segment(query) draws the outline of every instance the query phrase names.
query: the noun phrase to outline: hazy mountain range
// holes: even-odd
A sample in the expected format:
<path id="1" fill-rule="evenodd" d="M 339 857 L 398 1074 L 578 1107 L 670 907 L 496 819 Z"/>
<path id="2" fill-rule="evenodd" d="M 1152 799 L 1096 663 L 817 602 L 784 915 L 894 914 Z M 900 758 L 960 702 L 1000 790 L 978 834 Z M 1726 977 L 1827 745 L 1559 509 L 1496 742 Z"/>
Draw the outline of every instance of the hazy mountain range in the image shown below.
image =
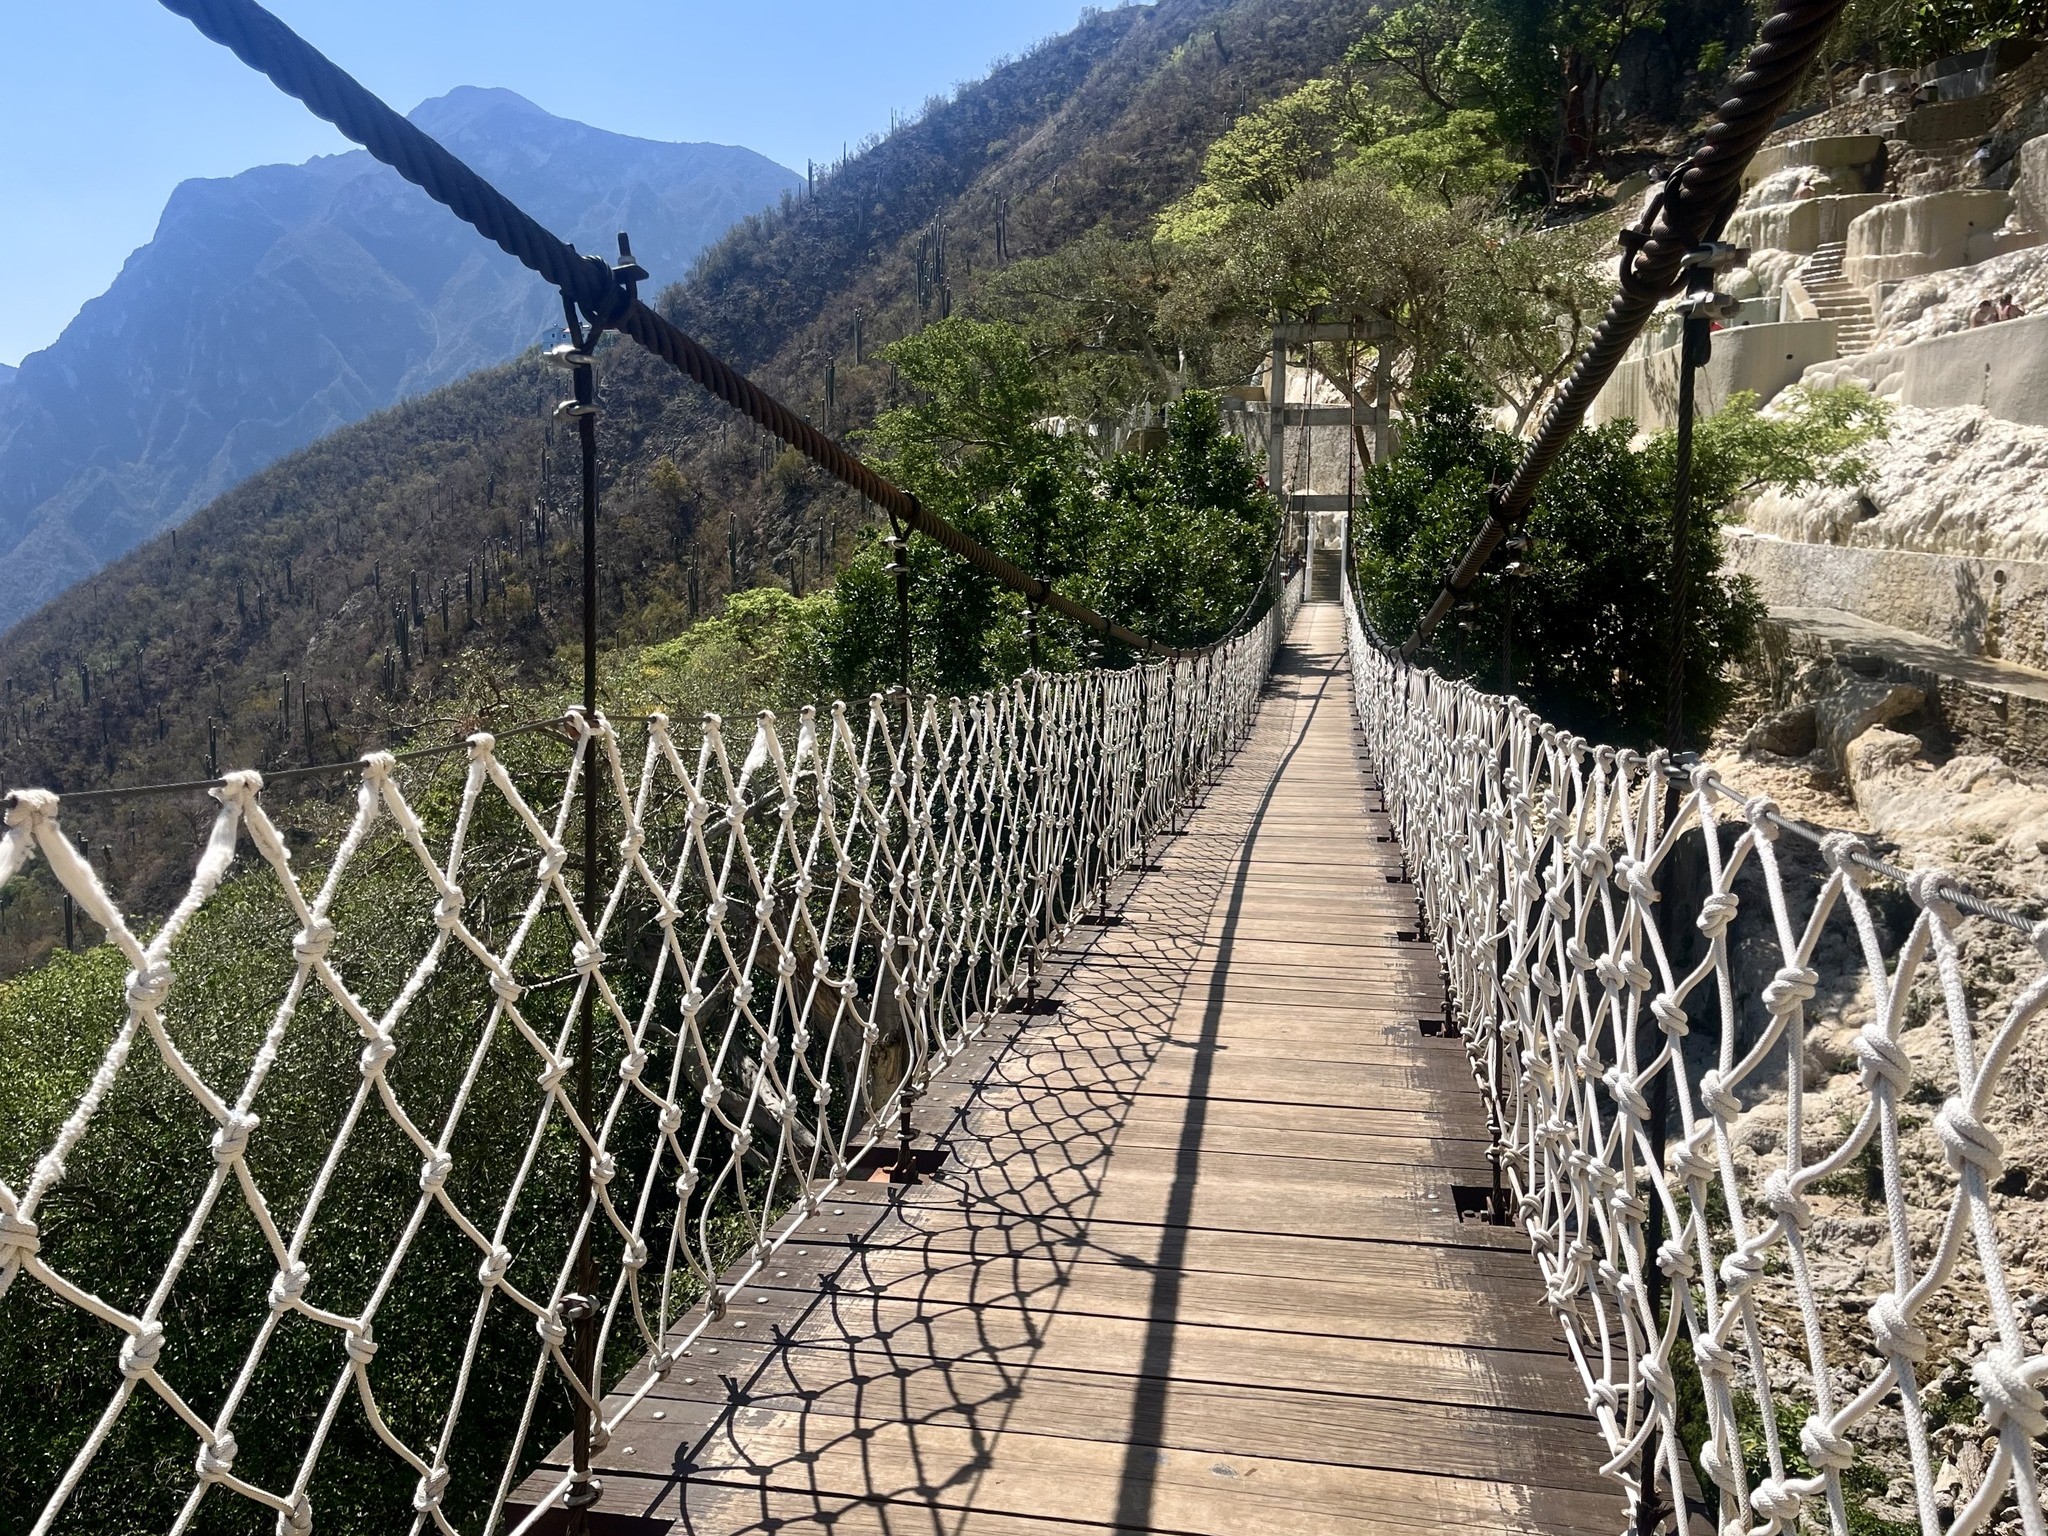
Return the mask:
<path id="1" fill-rule="evenodd" d="M 170 197 L 154 236 L 49 347 L 0 372 L 0 632 L 92 571 L 285 454 L 385 407 L 516 355 L 562 322 L 556 293 L 364 152 L 181 184 Z M 745 148 L 632 139 L 552 116 L 510 91 L 463 88 L 422 104 L 410 117 L 578 249 L 609 255 L 622 228 L 657 287 L 682 276 L 695 256 L 734 223 L 799 185 L 796 174 Z"/>

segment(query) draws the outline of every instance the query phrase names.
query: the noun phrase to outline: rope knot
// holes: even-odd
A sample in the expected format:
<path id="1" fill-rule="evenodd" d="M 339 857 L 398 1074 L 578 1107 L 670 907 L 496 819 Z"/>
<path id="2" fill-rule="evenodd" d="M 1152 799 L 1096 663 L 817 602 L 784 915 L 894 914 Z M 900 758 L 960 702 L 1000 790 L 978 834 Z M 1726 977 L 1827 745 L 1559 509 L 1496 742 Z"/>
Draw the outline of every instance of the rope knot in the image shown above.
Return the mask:
<path id="1" fill-rule="evenodd" d="M 1741 1105 L 1734 1093 L 1727 1086 L 1719 1069 L 1710 1069 L 1701 1075 L 1698 1092 L 1701 1104 L 1717 1120 L 1731 1120 L 1740 1113 Z"/>
<path id="2" fill-rule="evenodd" d="M 1824 860 L 1830 868 L 1841 874 L 1847 883 L 1859 889 L 1867 888 L 1874 878 L 1874 872 L 1855 861 L 1860 857 L 1870 857 L 1868 845 L 1860 835 L 1844 831 L 1833 831 L 1822 836 L 1820 846 Z"/>
<path id="3" fill-rule="evenodd" d="M 325 961 L 337 936 L 335 925 L 325 918 L 316 919 L 293 935 L 293 948 L 295 959 L 302 964 L 315 965 Z"/>
<path id="4" fill-rule="evenodd" d="M 131 1010 L 153 1015 L 159 1011 L 167 998 L 173 982 L 172 969 L 166 960 L 158 959 L 128 973 L 125 992 L 126 1002 Z"/>
<path id="5" fill-rule="evenodd" d="M 512 973 L 501 962 L 493 965 L 488 978 L 490 989 L 501 1002 L 508 1005 L 516 1004 L 523 995 L 524 990 Z"/>
<path id="6" fill-rule="evenodd" d="M 247 769 L 234 771 L 223 775 L 223 783 L 211 792 L 214 798 L 224 803 L 229 803 L 246 810 L 258 797 L 263 787 L 263 780 L 260 773 Z"/>
<path id="7" fill-rule="evenodd" d="M 1806 1501 L 1804 1493 L 1792 1485 L 1791 1479 L 1768 1477 L 1761 1481 L 1751 1495 L 1751 1504 L 1756 1514 L 1766 1521 L 1786 1525 L 1792 1524 Z"/>
<path id="8" fill-rule="evenodd" d="M 268 1304 L 272 1310 L 278 1310 L 295 1304 L 303 1295 L 309 1282 L 309 1270 L 303 1262 L 295 1261 L 286 1268 L 280 1269 L 270 1285 L 268 1296 Z"/>
<path id="9" fill-rule="evenodd" d="M 1709 1337 L 1695 1339 L 1693 1352 L 1696 1367 L 1703 1378 L 1726 1380 L 1732 1380 L 1736 1373 L 1737 1363 L 1734 1352 L 1725 1345 Z"/>
<path id="10" fill-rule="evenodd" d="M 461 914 L 466 904 L 466 895 L 460 887 L 451 883 L 443 886 L 434 910 L 434 920 L 437 926 L 445 931 L 452 929 L 460 920 Z"/>
<path id="11" fill-rule="evenodd" d="M 445 1150 L 437 1150 L 423 1162 L 419 1178 L 419 1186 L 422 1192 L 429 1195 L 438 1194 L 444 1187 L 454 1161 L 452 1155 Z"/>
<path id="12" fill-rule="evenodd" d="M 488 1290 L 494 1290 L 502 1281 L 512 1260 L 511 1251 L 502 1245 L 494 1245 L 489 1251 L 479 1268 L 478 1277 L 481 1284 Z"/>
<path id="13" fill-rule="evenodd" d="M 1817 1415 L 1808 1417 L 1801 1428 L 1799 1436 L 1801 1447 L 1810 1465 L 1818 1472 L 1843 1472 L 1853 1466 L 1856 1458 L 1854 1446 Z"/>
<path id="14" fill-rule="evenodd" d="M 1761 1250 L 1752 1243 L 1739 1246 L 1728 1254 L 1721 1263 L 1719 1271 L 1724 1284 L 1730 1292 L 1738 1296 L 1747 1292 L 1763 1274 L 1764 1262 Z"/>
<path id="15" fill-rule="evenodd" d="M 125 1339 L 119 1354 L 119 1367 L 124 1378 L 131 1379 L 154 1372 L 164 1345 L 164 1331 L 160 1322 L 149 1320 L 141 1323 L 138 1328 Z"/>
<path id="16" fill-rule="evenodd" d="M 1794 1185 L 1791 1174 L 1785 1169 L 1775 1169 L 1764 1179 L 1761 1191 L 1762 1202 L 1788 1232 L 1806 1232 L 1812 1223 L 1811 1210 Z"/>
<path id="17" fill-rule="evenodd" d="M 1854 1049 L 1858 1059 L 1860 1080 L 1865 1091 L 1874 1094 L 1881 1084 L 1889 1087 L 1895 1095 L 1903 1095 L 1910 1085 L 1912 1072 L 1910 1060 L 1903 1048 L 1884 1033 L 1881 1025 L 1872 1025 L 1858 1032 L 1854 1039 Z"/>
<path id="18" fill-rule="evenodd" d="M 1956 909 L 1940 889 L 1949 879 L 1944 871 L 1929 868 L 1915 871 L 1907 879 L 1909 893 L 1921 907 L 1949 921 L 1954 921 L 1957 916 Z"/>
<path id="19" fill-rule="evenodd" d="M 380 789 L 386 785 L 396 768 L 396 757 L 387 750 L 365 754 L 361 759 L 363 777 L 370 786 Z"/>
<path id="20" fill-rule="evenodd" d="M 1669 1406 L 1676 1403 L 1675 1380 L 1669 1364 L 1652 1354 L 1641 1361 L 1638 1371 L 1638 1377 L 1653 1399 L 1661 1405 Z"/>
<path id="21" fill-rule="evenodd" d="M 1696 1261 L 1690 1249 L 1677 1236 L 1665 1240 L 1659 1247 L 1656 1254 L 1656 1262 L 1659 1269 L 1668 1279 L 1680 1282 L 1690 1281 L 1697 1273 Z"/>
<path id="22" fill-rule="evenodd" d="M 616 1162 L 610 1153 L 600 1153 L 590 1160 L 589 1176 L 593 1185 L 600 1189 L 606 1188 L 616 1175 Z"/>
<path id="23" fill-rule="evenodd" d="M 1601 1077 L 1617 1106 L 1630 1117 L 1639 1120 L 1647 1120 L 1650 1115 L 1650 1107 L 1640 1088 L 1637 1078 L 1617 1066 L 1609 1068 Z"/>
<path id="24" fill-rule="evenodd" d="M 1651 1000 L 1650 1010 L 1663 1033 L 1673 1039 L 1684 1039 L 1689 1033 L 1689 1018 L 1684 1009 L 1670 993 L 1662 993 Z"/>
<path id="25" fill-rule="evenodd" d="M 1778 804 L 1768 796 L 1759 794 L 1742 802 L 1742 813 L 1762 841 L 1775 841 L 1779 834 L 1779 829 L 1774 820 L 1779 811 Z"/>
<path id="26" fill-rule="evenodd" d="M 1695 926 L 1711 941 L 1723 936 L 1738 914 L 1740 904 L 1738 895 L 1731 891 L 1710 893 L 1702 900 L 1699 914 L 1695 920 Z"/>
<path id="27" fill-rule="evenodd" d="M 550 883 L 558 877 L 566 865 L 569 857 L 567 848 L 558 842 L 551 842 L 544 847 L 543 855 L 537 870 L 537 878 L 540 884 Z"/>
<path id="28" fill-rule="evenodd" d="M 378 1352 L 379 1345 L 373 1336 L 370 1324 L 366 1322 L 358 1322 L 351 1325 L 343 1335 L 344 1348 L 351 1365 L 365 1369 Z"/>
<path id="29" fill-rule="evenodd" d="M 1879 1353 L 1891 1360 L 1920 1364 L 1928 1357 L 1929 1343 L 1926 1333 L 1908 1318 L 1897 1293 L 1887 1292 L 1879 1295 L 1866 1315 Z"/>
<path id="30" fill-rule="evenodd" d="M 2008 1423 L 2017 1427 L 2027 1440 L 2036 1440 L 2048 1431 L 2048 1412 L 2044 1412 L 2043 1394 L 2034 1384 L 2048 1369 L 2048 1358 L 2038 1357 L 2028 1358 L 2008 1347 L 1988 1353 L 1971 1365 L 1971 1376 L 1991 1427 L 2001 1434 Z"/>
<path id="31" fill-rule="evenodd" d="M 470 734 L 466 739 L 468 761 L 474 762 L 487 760 L 495 754 L 496 739 L 493 733 L 478 731 Z"/>
<path id="32" fill-rule="evenodd" d="M 309 1500 L 302 1494 L 295 1501 L 289 1510 L 280 1512 L 275 1527 L 275 1536 L 311 1536 L 314 1529 L 312 1510 Z"/>
<path id="33" fill-rule="evenodd" d="M 57 822 L 61 803 L 57 795 L 45 790 L 16 790 L 7 797 L 4 823 L 9 827 L 28 827 Z"/>
<path id="34" fill-rule="evenodd" d="M 1679 1145 L 1671 1159 L 1672 1172 L 1685 1182 L 1710 1178 L 1716 1169 L 1710 1149 L 1713 1133 L 1711 1124 L 1700 1124 Z"/>
<path id="35" fill-rule="evenodd" d="M 645 1050 L 635 1048 L 621 1059 L 618 1069 L 618 1074 L 621 1080 L 628 1083 L 638 1083 L 648 1060 Z"/>
<path id="36" fill-rule="evenodd" d="M 218 1435 L 210 1442 L 201 1442 L 196 1461 L 197 1474 L 201 1482 L 210 1484 L 230 1476 L 238 1447 L 233 1434 L 224 1432 Z"/>
<path id="37" fill-rule="evenodd" d="M 1625 988 L 1638 992 L 1647 990 L 1652 983 L 1652 974 L 1631 951 L 1623 950 L 1600 958 L 1595 967 L 1598 978 L 1608 990 L 1618 992 Z"/>
<path id="38" fill-rule="evenodd" d="M 34 1221 L 14 1213 L 0 1212 L 0 1270 L 4 1270 L 35 1256 L 40 1250 L 39 1227 Z"/>
<path id="39" fill-rule="evenodd" d="M 390 1034 L 380 1031 L 370 1037 L 359 1057 L 359 1068 L 364 1077 L 376 1076 L 395 1054 L 397 1047 Z"/>
<path id="40" fill-rule="evenodd" d="M 1788 965 L 1779 970 L 1763 991 L 1762 1000 L 1767 1011 L 1775 1018 L 1793 1014 L 1815 995 L 1819 977 L 1811 968 Z"/>
<path id="41" fill-rule="evenodd" d="M 260 1117 L 250 1112 L 231 1109 L 225 1121 L 214 1133 L 211 1140 L 211 1148 L 216 1161 L 225 1166 L 238 1162 L 245 1152 L 250 1135 L 260 1122 Z"/>
<path id="42" fill-rule="evenodd" d="M 1650 866 L 1644 861 L 1631 856 L 1625 856 L 1616 861 L 1613 878 L 1617 887 L 1624 889 L 1631 897 L 1646 905 L 1659 902 L 1660 894 L 1655 887 Z"/>
<path id="43" fill-rule="evenodd" d="M 450 1470 L 445 1464 L 435 1466 L 429 1473 L 418 1481 L 413 1497 L 413 1506 L 416 1512 L 425 1513 L 438 1509 L 450 1479 Z"/>
<path id="44" fill-rule="evenodd" d="M 1946 1160 L 1958 1174 L 1972 1168 L 1977 1170 L 1987 1184 L 1996 1180 L 2003 1168 L 2003 1148 L 2001 1140 L 1971 1112 L 1963 1098 L 1954 1098 L 1945 1102 L 1934 1121 Z"/>

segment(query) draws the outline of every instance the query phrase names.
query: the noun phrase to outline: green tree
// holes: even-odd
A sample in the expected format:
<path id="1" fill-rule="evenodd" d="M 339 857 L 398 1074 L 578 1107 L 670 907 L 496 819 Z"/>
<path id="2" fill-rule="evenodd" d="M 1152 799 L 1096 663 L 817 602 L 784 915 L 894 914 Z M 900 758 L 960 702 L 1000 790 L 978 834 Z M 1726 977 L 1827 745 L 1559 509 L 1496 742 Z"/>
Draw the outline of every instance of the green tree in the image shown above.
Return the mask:
<path id="1" fill-rule="evenodd" d="M 1270 560 L 1278 525 L 1278 506 L 1260 483 L 1257 464 L 1240 440 L 1224 430 L 1217 399 L 1205 393 L 1190 393 L 1167 412 L 1166 445 L 1151 454 L 1122 454 L 1104 468 L 1104 516 L 1080 590 L 1097 610 L 1168 645 L 1195 646 L 1213 641 L 1229 629 L 1257 590 Z"/>
<path id="2" fill-rule="evenodd" d="M 1261 487 L 1254 457 L 1224 428 L 1215 398 L 1193 392 L 1168 409 L 1166 443 L 1150 452 L 1127 452 L 1099 466 L 1082 439 L 1046 430 L 1050 389 L 1022 332 L 1003 323 L 953 317 L 891 347 L 888 355 L 917 394 L 911 402 L 880 417 L 871 436 L 892 476 L 985 545 L 1119 622 L 1173 645 L 1206 643 L 1225 631 L 1257 589 L 1272 548 L 1278 509 Z M 1022 599 L 930 540 L 912 537 L 909 550 L 910 680 L 915 691 L 961 695 L 982 689 L 1028 664 Z M 897 590 L 887 538 L 875 529 L 841 571 L 822 641 L 825 675 L 849 697 L 894 686 L 902 675 Z M 1041 651 L 1047 665 L 1068 666 L 1092 654 L 1081 637 L 1047 615 Z"/>
<path id="3" fill-rule="evenodd" d="M 1484 686 L 1507 686 L 1560 725 L 1599 739 L 1644 747 L 1661 738 L 1668 684 L 1670 525 L 1674 438 L 1664 433 L 1638 451 L 1631 422 L 1583 431 L 1568 444 L 1537 492 L 1516 570 L 1497 560 L 1434 638 L 1429 664 Z M 1685 677 L 1687 738 L 1703 740 L 1731 701 L 1730 663 L 1751 645 L 1763 610 L 1749 581 L 1724 571 L 1720 527 L 1732 499 L 1762 486 L 1852 482 L 1863 470 L 1856 450 L 1881 430 L 1882 413 L 1865 395 L 1797 397 L 1785 413 L 1766 417 L 1742 399 L 1699 429 L 1695 466 L 1695 504 L 1687 552 L 1690 598 Z M 1511 474 L 1521 444 L 1485 424 L 1481 393 L 1468 375 L 1449 366 L 1434 373 L 1412 394 L 1403 449 L 1367 478 L 1357 543 L 1358 581 L 1366 613 L 1391 640 L 1409 633 L 1487 515 L 1490 489 Z"/>

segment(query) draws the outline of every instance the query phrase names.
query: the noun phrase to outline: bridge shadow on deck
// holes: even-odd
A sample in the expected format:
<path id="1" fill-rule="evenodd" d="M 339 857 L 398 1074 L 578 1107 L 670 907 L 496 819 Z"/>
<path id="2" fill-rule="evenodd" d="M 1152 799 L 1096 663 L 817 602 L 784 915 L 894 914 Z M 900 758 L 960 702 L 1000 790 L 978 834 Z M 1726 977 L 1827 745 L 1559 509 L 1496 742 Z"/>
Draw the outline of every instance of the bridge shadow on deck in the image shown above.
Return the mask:
<path id="1" fill-rule="evenodd" d="M 1416 910 L 1354 754 L 1337 610 L 1311 605 L 1282 654 L 1254 739 L 1124 902 L 1121 926 L 1075 930 L 1054 1015 L 1014 1018 L 921 1106 L 921 1123 L 951 1154 L 934 1182 L 844 1188 L 649 1399 L 598 1460 L 606 1491 L 596 1531 L 832 1531 L 1018 1536 L 1055 1530 L 1212 1532 L 1611 1531 L 1621 1507 L 1596 1470 L 1603 1456 L 1519 1235 L 1458 1222 L 1449 1186 L 1485 1179 L 1484 1119 L 1459 1046 L 1416 1029 L 1443 1006 L 1432 952 L 1412 939 Z"/>

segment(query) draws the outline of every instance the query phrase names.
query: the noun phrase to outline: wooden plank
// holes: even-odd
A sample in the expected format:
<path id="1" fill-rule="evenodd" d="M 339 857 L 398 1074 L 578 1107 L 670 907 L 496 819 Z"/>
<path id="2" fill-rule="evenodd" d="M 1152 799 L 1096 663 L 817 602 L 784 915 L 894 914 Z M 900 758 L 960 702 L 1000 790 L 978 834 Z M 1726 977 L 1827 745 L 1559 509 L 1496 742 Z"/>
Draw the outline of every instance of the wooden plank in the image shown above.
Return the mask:
<path id="1" fill-rule="evenodd" d="M 1339 1278 L 1266 1275 L 1253 1287 L 1244 1276 L 1227 1272 L 1170 1270 L 1132 1258 L 1114 1262 L 1093 1256 L 1021 1257 L 999 1262 L 906 1246 L 819 1257 L 766 1272 L 751 1295 L 765 1296 L 764 1316 L 779 1306 L 795 1310 L 794 1299 L 774 1292 L 812 1292 L 826 1273 L 838 1294 L 943 1307 L 1009 1307 L 1037 1315 L 1050 1324 L 1055 1313 L 1149 1321 L 1163 1288 L 1172 1288 L 1176 1323 L 1325 1336 L 1339 1353 L 1362 1317 L 1384 1311 L 1393 1335 L 1408 1342 L 1557 1352 L 1563 1337 L 1545 1316 L 1547 1332 L 1519 1331 L 1510 1335 L 1488 1321 L 1493 1302 L 1508 1301 L 1541 1317 L 1542 1288 L 1532 1269 L 1520 1276 L 1439 1276 L 1418 1265 L 1376 1262 Z"/>
<path id="2" fill-rule="evenodd" d="M 1345 1536 L 1420 1531 L 1518 1532 L 1536 1529 L 1610 1536 L 1617 1506 L 1612 1497 L 1407 1470 L 1386 1470 L 1104 1443 L 1080 1437 L 981 1433 L 947 1425 L 857 1422 L 821 1414 L 748 1409 L 736 1413 L 732 1432 L 694 1450 L 692 1483 L 726 1483 L 843 1498 L 851 1494 L 921 1503 L 935 1509 L 1031 1515 L 1082 1524 L 1125 1525 L 1141 1509 L 1144 1529 L 1214 1536 L 1296 1535 L 1306 1530 Z"/>
<path id="3" fill-rule="evenodd" d="M 1085 1371 L 1064 1372 L 1052 1393 L 1019 1392 L 1017 1372 L 973 1360 L 920 1360 L 867 1346 L 797 1345 L 776 1351 L 741 1386 L 737 1404 L 727 1383 L 704 1376 L 692 1388 L 654 1397 L 620 1427 L 598 1464 L 602 1474 L 706 1469 L 705 1444 L 734 1433 L 727 1415 L 690 1410 L 692 1401 L 710 1410 L 736 1406 L 743 1440 L 746 1413 L 769 1411 L 841 1419 L 861 1428 L 891 1423 L 965 1428 L 987 1435 L 1027 1434 L 1129 1445 L 1132 1428 L 1140 1426 L 1154 1447 L 1392 1471 L 1414 1465 L 1418 1450 L 1459 1477 L 1602 1495 L 1610 1489 L 1598 1473 L 1597 1441 L 1589 1427 L 1536 1415 L 1429 1404 L 1406 1404 L 1396 1416 L 1379 1399 L 1306 1391 L 1260 1391 L 1195 1383 L 1166 1383 Z"/>

